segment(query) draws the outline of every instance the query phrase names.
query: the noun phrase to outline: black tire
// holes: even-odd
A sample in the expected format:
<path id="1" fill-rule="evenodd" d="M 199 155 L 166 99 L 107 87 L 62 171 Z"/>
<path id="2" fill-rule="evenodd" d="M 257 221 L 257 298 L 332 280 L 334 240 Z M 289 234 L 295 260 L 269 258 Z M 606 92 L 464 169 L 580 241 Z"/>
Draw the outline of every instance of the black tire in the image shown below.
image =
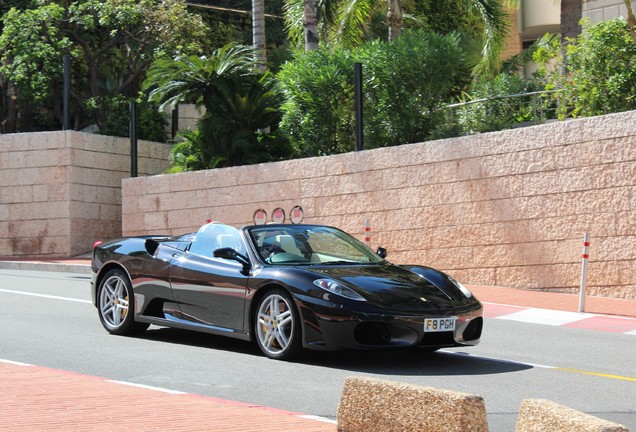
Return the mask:
<path id="1" fill-rule="evenodd" d="M 134 296 L 131 282 L 125 272 L 120 269 L 112 269 L 107 272 L 100 282 L 97 294 L 97 307 L 100 320 L 103 326 L 109 333 L 119 335 L 129 335 L 141 332 L 148 328 L 149 324 L 145 323 L 139 323 L 134 321 Z"/>
<path id="2" fill-rule="evenodd" d="M 301 322 L 293 300 L 288 292 L 280 288 L 276 288 L 267 292 L 259 301 L 255 310 L 254 323 L 254 333 L 257 344 L 263 353 L 270 358 L 280 360 L 289 360 L 297 356 L 302 350 Z"/>

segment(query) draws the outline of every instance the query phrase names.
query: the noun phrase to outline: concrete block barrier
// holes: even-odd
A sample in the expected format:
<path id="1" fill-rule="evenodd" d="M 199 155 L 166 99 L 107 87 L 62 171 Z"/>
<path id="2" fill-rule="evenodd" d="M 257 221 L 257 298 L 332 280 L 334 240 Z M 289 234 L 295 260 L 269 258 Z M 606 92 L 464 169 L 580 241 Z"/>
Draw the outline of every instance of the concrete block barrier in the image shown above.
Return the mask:
<path id="1" fill-rule="evenodd" d="M 461 432 L 477 432 L 488 431 L 485 404 L 482 397 L 471 394 L 363 377 L 349 377 L 345 381 L 337 415 L 338 432 L 434 431 Z"/>
<path id="2" fill-rule="evenodd" d="M 548 400 L 538 399 L 527 399 L 522 402 L 518 419 L 514 432 L 628 432 L 627 428 L 619 424 L 604 420 L 575 410 Z"/>

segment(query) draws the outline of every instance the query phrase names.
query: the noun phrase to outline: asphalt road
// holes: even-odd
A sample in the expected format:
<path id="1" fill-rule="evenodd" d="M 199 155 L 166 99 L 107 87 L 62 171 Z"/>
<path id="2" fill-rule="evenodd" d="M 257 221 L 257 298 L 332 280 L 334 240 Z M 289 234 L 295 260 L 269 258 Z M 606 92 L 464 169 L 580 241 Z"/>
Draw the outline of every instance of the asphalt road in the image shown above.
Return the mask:
<path id="1" fill-rule="evenodd" d="M 101 327 L 95 308 L 90 304 L 89 276 L 82 274 L 0 270 L 0 358 L 84 374 L 262 405 L 335 419 L 342 386 L 346 377 L 360 375 L 466 392 L 481 395 L 485 399 L 490 429 L 494 431 L 513 431 L 521 401 L 527 398 L 545 398 L 608 420 L 614 421 L 636 431 L 636 336 L 492 319 L 487 319 L 481 346 L 470 348 L 445 350 L 434 354 L 410 353 L 308 353 L 300 361 L 292 363 L 271 360 L 263 357 L 254 344 L 197 333 L 152 327 L 139 338 L 111 336 Z"/>

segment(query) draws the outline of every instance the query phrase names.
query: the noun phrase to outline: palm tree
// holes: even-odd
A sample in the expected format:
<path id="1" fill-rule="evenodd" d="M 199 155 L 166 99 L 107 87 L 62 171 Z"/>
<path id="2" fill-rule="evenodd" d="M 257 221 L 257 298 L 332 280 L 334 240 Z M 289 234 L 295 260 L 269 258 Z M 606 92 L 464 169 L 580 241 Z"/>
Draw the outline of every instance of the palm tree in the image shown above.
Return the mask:
<path id="1" fill-rule="evenodd" d="M 207 57 L 194 56 L 156 61 L 150 68 L 143 88 L 150 91 L 149 100 L 161 103 L 159 110 L 172 109 L 180 101 L 189 101 L 206 108 L 206 113 L 198 124 L 199 133 L 180 135 L 184 142 L 177 145 L 173 153 L 173 170 L 185 170 L 211 168 L 261 162 L 287 157 L 291 149 L 280 143 L 273 145 L 274 135 L 262 132 L 276 127 L 280 121 L 279 94 L 270 74 L 258 72 L 254 65 L 254 51 L 252 47 L 228 44 Z"/>
<path id="2" fill-rule="evenodd" d="M 252 0 L 252 30 L 253 40 L 252 40 L 255 56 L 256 67 L 261 71 L 265 71 L 267 59 L 266 41 L 265 22 L 265 11 L 264 0 Z"/>
<path id="3" fill-rule="evenodd" d="M 404 26 L 404 17 L 401 0 L 324 0 L 320 2 L 316 0 L 286 0 L 285 9 L 285 16 L 291 41 L 302 41 L 300 35 L 305 35 L 305 50 L 309 51 L 318 47 L 318 41 L 313 38 L 314 35 L 333 45 L 355 46 L 363 43 L 365 31 L 374 12 L 379 7 L 385 8 L 387 15 L 387 22 L 389 30 L 388 40 L 395 40 Z M 500 56 L 507 31 L 507 17 L 501 0 L 461 0 L 462 4 L 481 18 L 484 24 L 484 43 L 480 70 L 493 70 L 499 63 Z M 505 0 L 506 5 L 514 0 Z"/>
<path id="4" fill-rule="evenodd" d="M 304 31 L 305 51 L 310 51 L 318 48 L 319 41 L 318 34 L 318 19 L 317 0 L 304 0 L 303 5 L 303 23 Z"/>
<path id="5" fill-rule="evenodd" d="M 254 50 L 250 47 L 240 45 L 228 44 L 216 50 L 208 57 L 191 56 L 174 59 L 162 59 L 155 61 L 148 71 L 147 77 L 143 85 L 144 90 L 152 89 L 148 97 L 152 101 L 161 103 L 159 110 L 171 110 L 180 102 L 186 100 L 194 103 L 198 106 L 205 106 L 207 110 L 214 107 L 212 100 L 219 80 L 231 78 L 234 74 L 243 75 L 254 74 Z"/>
<path id="6" fill-rule="evenodd" d="M 403 17 L 401 4 L 400 0 L 387 0 L 387 14 L 388 36 L 388 41 L 393 41 L 399 37 L 403 24 Z"/>
<path id="7" fill-rule="evenodd" d="M 567 40 L 576 38 L 581 32 L 581 26 L 580 22 L 582 17 L 582 0 L 561 0 L 560 17 L 561 43 L 563 45 L 567 44 Z M 629 4 L 629 0 L 625 1 Z"/>

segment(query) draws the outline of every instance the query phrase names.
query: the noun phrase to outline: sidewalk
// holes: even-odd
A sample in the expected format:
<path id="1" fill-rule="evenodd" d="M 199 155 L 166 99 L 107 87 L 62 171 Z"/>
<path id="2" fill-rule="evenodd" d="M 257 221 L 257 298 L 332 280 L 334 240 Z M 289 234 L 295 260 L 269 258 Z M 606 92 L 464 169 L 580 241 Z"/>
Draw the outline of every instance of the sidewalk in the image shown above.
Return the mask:
<path id="1" fill-rule="evenodd" d="M 100 378 L 35 366 L 0 361 L 0 431 L 136 431 L 205 431 L 228 432 L 252 431 L 265 432 L 293 431 L 302 432 L 335 432 L 337 428 L 334 422 L 304 417 L 300 414 L 248 404 L 148 387 L 141 387 Z"/>
<path id="2" fill-rule="evenodd" d="M 488 286 L 468 285 L 468 287 L 482 303 L 492 303 L 562 311 L 579 312 L 579 294 L 562 293 Z M 612 315 L 636 318 L 636 300 L 590 296 L 586 296 L 584 312 L 593 314 Z"/>

